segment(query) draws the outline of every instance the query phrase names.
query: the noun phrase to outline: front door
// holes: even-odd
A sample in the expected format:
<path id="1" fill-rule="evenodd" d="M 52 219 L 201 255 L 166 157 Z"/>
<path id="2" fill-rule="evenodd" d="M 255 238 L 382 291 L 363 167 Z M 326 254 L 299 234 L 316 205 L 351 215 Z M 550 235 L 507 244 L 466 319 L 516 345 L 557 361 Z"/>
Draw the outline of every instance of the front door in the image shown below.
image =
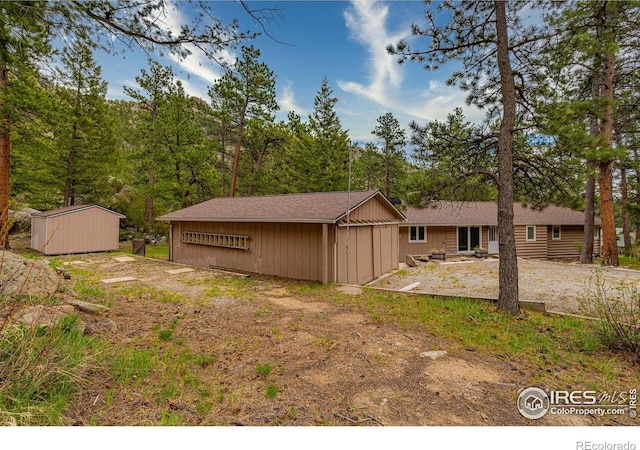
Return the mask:
<path id="1" fill-rule="evenodd" d="M 497 226 L 490 226 L 488 236 L 488 254 L 499 254 L 499 248 L 498 235 Z"/>
<path id="2" fill-rule="evenodd" d="M 468 226 L 462 226 L 458 228 L 458 253 L 472 252 L 476 247 L 481 247 L 481 238 L 480 227 L 474 226 L 466 227 Z"/>

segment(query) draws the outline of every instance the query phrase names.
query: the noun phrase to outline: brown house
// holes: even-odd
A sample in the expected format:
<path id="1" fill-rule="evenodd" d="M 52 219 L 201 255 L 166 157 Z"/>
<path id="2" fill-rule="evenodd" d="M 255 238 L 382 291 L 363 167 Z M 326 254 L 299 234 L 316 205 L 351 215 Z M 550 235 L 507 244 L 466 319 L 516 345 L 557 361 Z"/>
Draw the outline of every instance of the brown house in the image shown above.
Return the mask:
<path id="1" fill-rule="evenodd" d="M 406 212 L 407 222 L 400 225 L 400 255 L 430 255 L 433 249 L 444 249 L 447 254 L 473 254 L 476 247 L 486 248 L 489 254 L 498 254 L 497 204 L 493 202 L 451 202 L 443 201 L 433 206 L 420 209 L 408 208 Z M 584 213 L 567 208 L 555 206 L 548 206 L 540 211 L 531 209 L 519 204 L 514 204 L 514 225 L 517 255 L 524 258 L 570 258 L 579 256 L 584 234 Z M 594 251 L 599 253 L 600 220 L 596 218 L 596 226 Z"/>
<path id="2" fill-rule="evenodd" d="M 332 282 L 363 284 L 398 267 L 398 225 L 406 219 L 380 191 L 355 191 L 297 194 L 271 196 L 216 198 L 157 218 L 170 223 L 170 261 L 203 267 L 220 268 L 328 283 Z"/>
<path id="3" fill-rule="evenodd" d="M 57 209 L 32 214 L 31 247 L 45 255 L 70 254 L 119 250 L 119 221 L 126 216 L 97 205 L 74 205 Z"/>

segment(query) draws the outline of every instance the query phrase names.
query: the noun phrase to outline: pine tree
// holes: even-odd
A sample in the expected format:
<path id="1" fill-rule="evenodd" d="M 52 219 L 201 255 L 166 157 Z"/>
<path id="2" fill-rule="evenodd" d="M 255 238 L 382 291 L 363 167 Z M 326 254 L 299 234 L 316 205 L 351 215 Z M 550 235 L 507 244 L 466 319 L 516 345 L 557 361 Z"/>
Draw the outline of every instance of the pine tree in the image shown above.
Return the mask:
<path id="1" fill-rule="evenodd" d="M 427 27 L 412 26 L 412 34 L 428 41 L 425 50 L 413 50 L 407 41 L 401 41 L 395 46 L 389 46 L 387 51 L 400 56 L 400 62 L 410 60 L 424 63 L 425 70 L 436 70 L 449 61 L 457 61 L 463 66 L 449 78 L 448 83 L 457 84 L 468 93 L 467 101 L 481 107 L 489 107 L 488 116 L 498 122 L 497 129 L 492 138 L 497 140 L 497 173 L 494 179 L 498 188 L 498 225 L 500 256 L 499 274 L 500 282 L 498 309 L 509 312 L 515 315 L 520 314 L 518 299 L 518 269 L 513 221 L 514 181 L 514 134 L 516 130 L 517 116 L 527 112 L 522 86 L 528 72 L 536 68 L 529 66 L 531 55 L 536 54 L 536 29 L 527 29 L 518 21 L 518 13 L 524 2 L 483 1 L 437 2 L 437 8 L 427 1 Z M 442 22 L 443 15 L 434 13 L 436 8 L 447 15 L 448 21 Z"/>
<path id="2" fill-rule="evenodd" d="M 57 105 L 53 126 L 56 149 L 56 157 L 51 161 L 53 171 L 62 183 L 62 206 L 74 205 L 79 198 L 85 203 L 100 202 L 109 194 L 108 180 L 115 150 L 115 140 L 108 119 L 106 101 L 107 83 L 101 78 L 101 67 L 95 64 L 90 46 L 77 40 L 71 47 L 67 47 L 63 50 L 61 60 L 62 65 L 55 73 Z"/>
<path id="3" fill-rule="evenodd" d="M 324 77 L 319 90 L 314 99 L 314 110 L 309 116 L 308 123 L 302 123 L 299 116 L 291 114 L 289 118 L 289 124 L 295 138 L 290 142 L 288 152 L 290 161 L 289 174 L 292 190 L 296 192 L 320 192 L 346 190 L 348 188 L 349 144 L 348 132 L 343 129 L 335 109 L 338 99 L 334 97 L 328 79 Z"/>
<path id="4" fill-rule="evenodd" d="M 250 120 L 256 120 L 268 122 L 273 122 L 273 113 L 278 110 L 275 91 L 275 76 L 265 63 L 258 61 L 260 51 L 252 47 L 242 47 L 242 57 L 236 64 L 234 70 L 228 72 L 216 82 L 209 92 L 214 104 L 219 104 L 233 125 L 236 137 L 233 164 L 231 174 L 230 196 L 235 196 L 240 161 L 246 124 Z"/>
<path id="5" fill-rule="evenodd" d="M 381 150 L 384 172 L 384 194 L 388 197 L 394 196 L 398 194 L 398 184 L 405 174 L 404 168 L 406 162 L 404 154 L 404 147 L 406 144 L 406 132 L 402 129 L 398 120 L 389 112 L 377 119 L 377 125 L 371 133 L 380 139 L 381 143 Z"/>
<path id="6" fill-rule="evenodd" d="M 237 20 L 226 22 L 215 17 L 212 3 L 201 1 L 194 2 L 197 13 L 187 22 L 181 24 L 178 34 L 168 30 L 164 21 L 158 19 L 169 5 L 165 0 L 155 0 L 136 2 L 121 0 L 99 0 L 91 2 L 38 1 L 0 2 L 0 79 L 0 112 L 2 119 L 0 130 L 0 232 L 8 230 L 8 214 L 11 161 L 11 132 L 16 119 L 16 108 L 24 99 L 16 88 L 19 83 L 25 81 L 32 62 L 50 53 L 49 41 L 57 35 L 63 36 L 67 40 L 77 39 L 94 43 L 103 48 L 114 51 L 114 42 L 124 42 L 123 37 L 127 37 L 131 46 L 138 46 L 148 51 L 157 51 L 159 47 L 183 57 L 191 53 L 194 48 L 203 53 L 213 61 L 218 61 L 222 51 L 256 35 L 251 32 L 239 32 Z M 254 11 L 245 5 L 245 11 L 260 24 L 264 25 L 265 15 L 263 11 Z M 8 248 L 8 238 L 5 233 L 1 233 L 0 246 Z"/>

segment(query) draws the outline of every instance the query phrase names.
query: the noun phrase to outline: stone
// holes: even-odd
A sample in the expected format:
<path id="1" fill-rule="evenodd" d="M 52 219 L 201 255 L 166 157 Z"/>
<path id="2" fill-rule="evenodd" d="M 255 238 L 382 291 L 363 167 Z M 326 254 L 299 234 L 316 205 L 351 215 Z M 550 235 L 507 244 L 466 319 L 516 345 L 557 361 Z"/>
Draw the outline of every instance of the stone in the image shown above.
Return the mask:
<path id="1" fill-rule="evenodd" d="M 109 318 L 103 318 L 99 320 L 92 324 L 87 324 L 85 334 L 93 334 L 100 331 L 115 332 L 118 330 L 117 324 L 113 320 Z"/>
<path id="2" fill-rule="evenodd" d="M 34 305 L 20 310 L 15 316 L 15 321 L 20 324 L 30 327 L 50 327 L 65 317 L 75 315 L 75 308 L 70 305 L 58 305 L 54 306 Z M 80 330 L 84 331 L 85 324 L 81 321 L 77 321 L 77 325 Z"/>
<path id="3" fill-rule="evenodd" d="M 9 210 L 9 216 L 11 223 L 11 227 L 9 231 L 10 234 L 25 233 L 30 232 L 31 228 L 31 217 L 33 213 L 40 212 L 32 208 L 24 207 L 19 210 Z"/>
<path id="4" fill-rule="evenodd" d="M 430 358 L 431 360 L 435 360 L 447 355 L 447 351 L 443 350 L 438 350 L 436 351 L 430 351 L 421 353 L 420 356 L 424 358 Z"/>
<path id="5" fill-rule="evenodd" d="M 0 257 L 0 295 L 14 297 L 25 295 L 41 295 L 45 296 L 54 294 L 57 290 L 60 282 L 60 278 L 52 268 L 44 261 L 35 259 L 29 259 L 6 250 Z"/>
<path id="6" fill-rule="evenodd" d="M 98 304 L 87 302 L 82 301 L 74 299 L 69 299 L 71 300 L 67 300 L 67 303 L 75 307 L 79 310 L 83 312 L 94 314 L 99 315 L 97 314 L 102 314 L 110 312 L 110 308 L 106 306 Z"/>
<path id="7" fill-rule="evenodd" d="M 405 260 L 406 264 L 410 267 L 416 267 L 417 265 L 417 263 L 415 259 L 412 255 L 408 254 L 406 254 Z"/>

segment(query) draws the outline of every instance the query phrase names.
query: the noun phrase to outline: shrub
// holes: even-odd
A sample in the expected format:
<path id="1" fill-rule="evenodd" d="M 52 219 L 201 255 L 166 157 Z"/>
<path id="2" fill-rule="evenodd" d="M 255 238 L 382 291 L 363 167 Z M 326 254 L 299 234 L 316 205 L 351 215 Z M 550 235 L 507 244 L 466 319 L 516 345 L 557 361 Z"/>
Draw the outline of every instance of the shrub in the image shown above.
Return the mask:
<path id="1" fill-rule="evenodd" d="M 591 280 L 586 290 L 585 301 L 585 313 L 596 318 L 595 329 L 602 342 L 610 348 L 620 348 L 630 350 L 640 357 L 640 292 L 637 288 L 621 284 L 615 287 L 609 287 L 599 274 Z"/>

